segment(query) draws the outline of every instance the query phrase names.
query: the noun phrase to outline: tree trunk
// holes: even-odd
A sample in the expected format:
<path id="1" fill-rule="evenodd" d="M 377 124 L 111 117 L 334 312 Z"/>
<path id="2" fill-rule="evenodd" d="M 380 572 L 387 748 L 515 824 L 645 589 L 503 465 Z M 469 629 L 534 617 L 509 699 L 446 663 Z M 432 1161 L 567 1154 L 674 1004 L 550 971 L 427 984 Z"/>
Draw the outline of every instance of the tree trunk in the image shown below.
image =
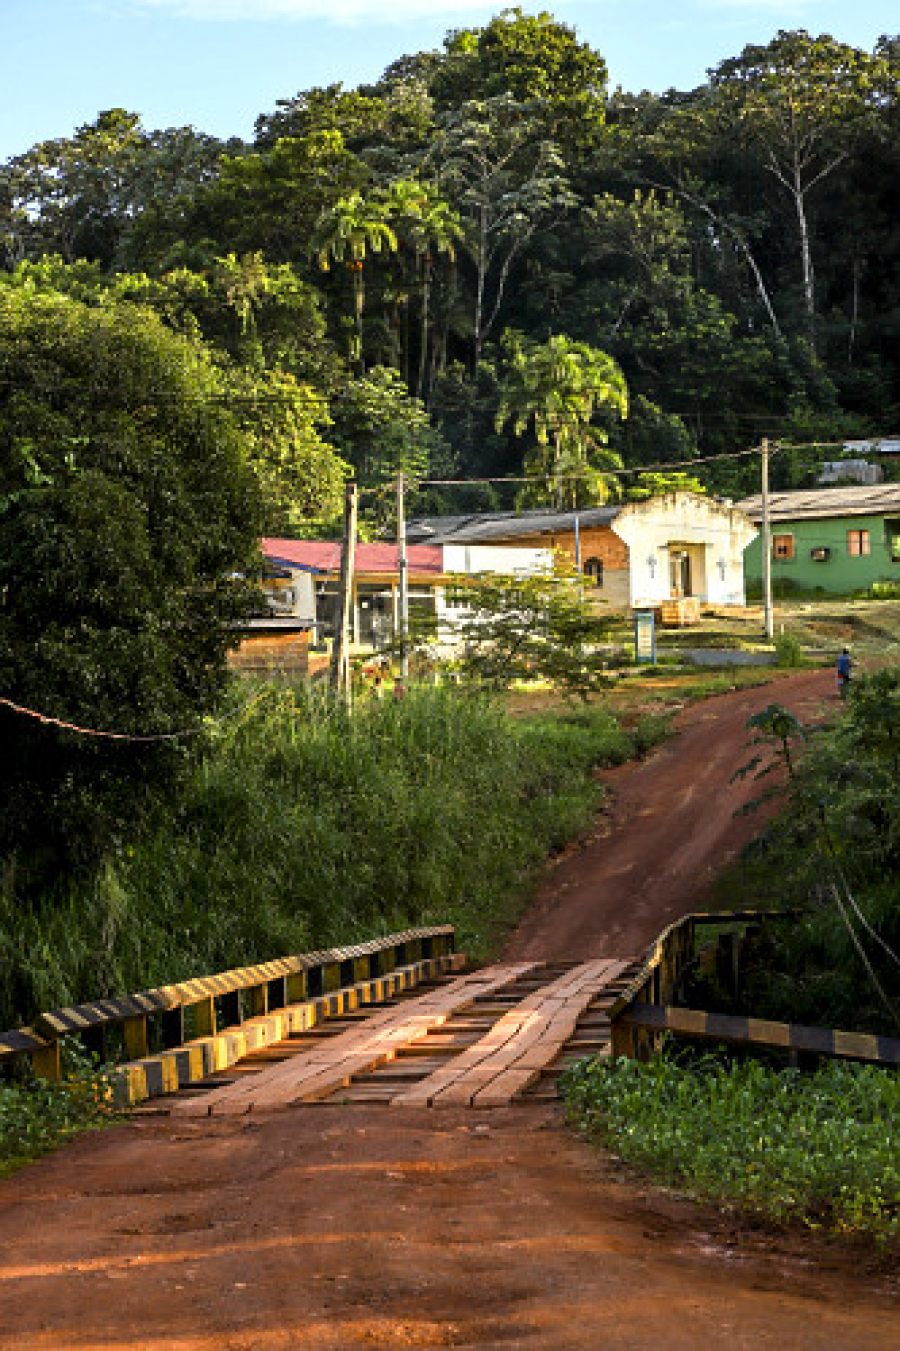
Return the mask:
<path id="1" fill-rule="evenodd" d="M 475 317 L 474 350 L 474 373 L 477 377 L 480 365 L 482 344 L 482 331 L 487 263 L 487 232 L 486 209 L 483 205 L 480 214 L 480 233 L 477 266 L 477 275 Z"/>
<path id="2" fill-rule="evenodd" d="M 814 273 L 809 234 L 809 227 L 805 209 L 805 193 L 801 183 L 799 167 L 795 165 L 794 173 L 793 194 L 800 235 L 803 286 L 808 334 L 813 351 L 816 351 Z"/>
<path id="3" fill-rule="evenodd" d="M 430 319 L 429 309 L 430 305 L 430 265 L 426 260 L 423 264 L 422 285 L 422 300 L 419 366 L 416 391 L 417 397 L 424 400 L 426 390 L 425 386 L 429 327 Z"/>

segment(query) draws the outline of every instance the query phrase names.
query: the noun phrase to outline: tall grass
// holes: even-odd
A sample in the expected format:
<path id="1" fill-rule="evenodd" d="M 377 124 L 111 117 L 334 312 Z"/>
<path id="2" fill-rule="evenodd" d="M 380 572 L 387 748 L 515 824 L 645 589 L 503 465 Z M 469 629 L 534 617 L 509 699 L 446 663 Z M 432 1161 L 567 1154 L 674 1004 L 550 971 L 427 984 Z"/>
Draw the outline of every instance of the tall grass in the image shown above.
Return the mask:
<path id="1" fill-rule="evenodd" d="M 88 884 L 62 886 L 39 907 L 23 913 L 8 895 L 0 912 L 0 1027 L 52 1005 L 141 987 L 424 922 L 455 922 L 460 946 L 482 955 L 524 904 L 528 882 L 540 861 L 587 826 L 599 798 L 593 767 L 621 762 L 661 734 L 658 720 L 627 733 L 602 708 L 515 720 L 496 702 L 453 689 L 413 689 L 403 702 L 370 700 L 350 716 L 323 693 L 273 683 L 240 719 L 216 729 L 182 800 Z"/>

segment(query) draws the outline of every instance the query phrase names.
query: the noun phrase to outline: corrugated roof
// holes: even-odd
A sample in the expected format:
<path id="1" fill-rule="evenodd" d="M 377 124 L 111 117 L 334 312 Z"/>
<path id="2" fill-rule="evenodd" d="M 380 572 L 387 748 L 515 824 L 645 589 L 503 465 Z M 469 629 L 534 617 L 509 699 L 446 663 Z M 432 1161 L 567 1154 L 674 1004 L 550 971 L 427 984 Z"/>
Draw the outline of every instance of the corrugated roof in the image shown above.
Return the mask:
<path id="1" fill-rule="evenodd" d="M 540 508 L 519 512 L 515 511 L 418 518 L 408 524 L 408 536 L 411 540 L 426 541 L 437 544 L 472 543 L 573 531 L 576 517 L 580 528 L 608 525 L 617 517 L 622 507 L 613 506 L 562 512 Z"/>
<path id="2" fill-rule="evenodd" d="M 340 570 L 341 544 L 336 542 L 292 540 L 271 538 L 261 540 L 262 553 L 268 560 L 284 565 L 318 573 L 334 573 Z M 358 544 L 355 551 L 355 569 L 356 575 L 398 573 L 398 550 L 396 544 L 370 544 Z M 443 549 L 438 546 L 412 546 L 407 549 L 409 572 L 417 574 L 441 574 L 443 570 Z"/>
<path id="3" fill-rule="evenodd" d="M 769 493 L 769 513 L 771 521 L 781 521 L 900 513 L 900 484 L 869 485 L 776 492 Z M 762 496 L 758 493 L 735 504 L 757 524 L 762 520 Z"/>

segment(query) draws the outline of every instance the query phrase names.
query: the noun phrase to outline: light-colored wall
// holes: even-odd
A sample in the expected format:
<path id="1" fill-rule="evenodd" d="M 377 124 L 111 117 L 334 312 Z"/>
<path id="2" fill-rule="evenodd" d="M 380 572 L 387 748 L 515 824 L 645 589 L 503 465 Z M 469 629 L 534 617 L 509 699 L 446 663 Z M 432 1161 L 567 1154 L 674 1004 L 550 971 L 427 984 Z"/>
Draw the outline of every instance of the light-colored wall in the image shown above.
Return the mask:
<path id="1" fill-rule="evenodd" d="M 623 506 L 613 524 L 613 530 L 628 545 L 631 564 L 630 604 L 636 608 L 656 606 L 670 597 L 669 547 L 687 547 L 691 555 L 694 595 L 711 605 L 741 605 L 745 602 L 743 551 L 757 534 L 756 528 L 744 513 L 700 495 L 688 493 L 672 493 Z"/>
<path id="2" fill-rule="evenodd" d="M 550 570 L 552 566 L 552 551 L 545 547 L 524 546 L 448 544 L 443 546 L 443 566 L 445 572 L 471 575 L 480 572 L 490 572 L 502 574 L 531 573 Z"/>

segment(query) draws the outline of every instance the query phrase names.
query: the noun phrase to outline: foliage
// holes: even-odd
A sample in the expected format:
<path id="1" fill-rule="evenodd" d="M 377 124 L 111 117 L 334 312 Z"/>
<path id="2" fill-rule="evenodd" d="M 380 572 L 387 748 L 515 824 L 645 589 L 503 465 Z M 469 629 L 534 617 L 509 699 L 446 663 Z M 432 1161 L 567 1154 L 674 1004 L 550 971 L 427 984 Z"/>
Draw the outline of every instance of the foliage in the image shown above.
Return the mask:
<path id="1" fill-rule="evenodd" d="M 804 665 L 804 655 L 799 639 L 792 633 L 780 633 L 775 639 L 776 662 L 779 667 L 786 668 L 796 668 Z"/>
<path id="2" fill-rule="evenodd" d="M 26 911 L 18 903 L 12 877 L 0 897 L 0 1028 L 34 1016 L 40 1009 L 137 989 L 428 922 L 454 922 L 461 949 L 483 956 L 524 905 L 528 879 L 545 858 L 589 825 L 600 791 L 592 772 L 596 765 L 620 763 L 661 736 L 658 719 L 627 732 L 602 708 L 513 719 L 497 702 L 453 688 L 412 688 L 404 701 L 358 700 L 352 719 L 323 692 L 269 682 L 259 687 L 253 704 L 215 730 L 178 803 L 160 811 L 154 825 L 131 841 L 94 879 L 60 884 Z M 232 708 L 246 704 L 246 687 L 234 687 Z"/>
<path id="3" fill-rule="evenodd" d="M 853 683 L 846 707 L 832 725 L 809 733 L 785 710 L 774 704 L 755 719 L 762 741 L 774 737 L 787 774 L 770 780 L 785 800 L 778 818 L 727 882 L 731 900 L 739 889 L 743 904 L 797 906 L 803 915 L 759 936 L 750 955 L 742 1002 L 761 1016 L 823 1025 L 894 1032 L 900 1009 L 900 916 L 896 881 L 900 867 L 900 814 L 897 809 L 896 781 L 900 766 L 900 671 L 890 667 Z M 806 742 L 802 755 L 797 752 L 801 735 Z"/>
<path id="4" fill-rule="evenodd" d="M 109 1071 L 96 1069 L 84 1055 L 74 1038 L 71 1043 L 63 1039 L 62 1054 L 69 1067 L 61 1081 L 51 1081 L 32 1078 L 17 1082 L 0 1082 L 0 1172 L 1 1176 L 65 1143 L 81 1131 L 102 1126 L 116 1118 L 110 1099 L 113 1083 Z"/>
<path id="5" fill-rule="evenodd" d="M 0 285 L 0 680 L 5 697 L 43 713 L 92 728 L 146 736 L 196 726 L 216 707 L 224 686 L 229 624 L 247 613 L 250 588 L 237 574 L 251 575 L 257 555 L 257 499 L 241 433 L 222 403 L 222 382 L 201 345 L 171 335 L 151 312 L 126 304 L 90 309 L 67 297 Z M 119 743 L 75 736 L 3 710 L 2 794 L 6 805 L 0 830 L 0 856 L 38 874 L 62 861 L 91 862 L 109 848 L 118 830 L 141 815 L 148 796 L 164 790 L 183 758 L 177 742 Z"/>
<path id="6" fill-rule="evenodd" d="M 700 1199 L 745 1210 L 770 1221 L 894 1241 L 900 1233 L 900 1168 L 896 1146 L 900 1123 L 900 1078 L 890 1070 L 833 1062 L 807 1076 L 750 1061 L 729 1064 L 712 1055 L 681 1065 L 670 1052 L 647 1064 L 626 1059 L 581 1061 L 565 1074 L 564 1089 L 570 1120 L 598 1141 L 663 1182 L 686 1190 Z"/>
<path id="7" fill-rule="evenodd" d="M 544 478 L 543 501 L 552 496 L 559 508 L 580 506 L 607 499 L 616 482 L 609 472 L 621 466 L 618 457 L 605 449 L 607 433 L 595 425 L 595 414 L 602 408 L 627 417 L 627 392 L 623 375 L 612 357 L 583 343 L 573 343 L 561 335 L 550 338 L 545 344 L 538 345 L 511 334 L 507 343 L 510 370 L 503 384 L 495 421 L 499 430 L 509 420 L 519 436 L 533 423 L 538 446 L 537 454 L 526 460 L 526 469 Z"/>
<path id="8" fill-rule="evenodd" d="M 420 400 L 413 398 L 397 372 L 387 367 L 372 367 L 366 375 L 347 382 L 341 399 L 334 407 L 333 440 L 353 467 L 360 485 L 365 489 L 378 490 L 376 494 L 364 499 L 363 510 L 382 526 L 394 519 L 394 483 L 401 472 L 412 489 L 430 473 L 453 469 L 447 450 Z"/>
<path id="9" fill-rule="evenodd" d="M 459 671 L 464 680 L 495 689 L 505 689 L 517 681 L 546 680 L 569 695 L 585 696 L 608 683 L 609 655 L 597 646 L 607 638 L 608 623 L 582 595 L 573 566 L 559 556 L 550 571 L 518 575 L 487 573 L 459 576 L 454 584 L 453 642 Z"/>

